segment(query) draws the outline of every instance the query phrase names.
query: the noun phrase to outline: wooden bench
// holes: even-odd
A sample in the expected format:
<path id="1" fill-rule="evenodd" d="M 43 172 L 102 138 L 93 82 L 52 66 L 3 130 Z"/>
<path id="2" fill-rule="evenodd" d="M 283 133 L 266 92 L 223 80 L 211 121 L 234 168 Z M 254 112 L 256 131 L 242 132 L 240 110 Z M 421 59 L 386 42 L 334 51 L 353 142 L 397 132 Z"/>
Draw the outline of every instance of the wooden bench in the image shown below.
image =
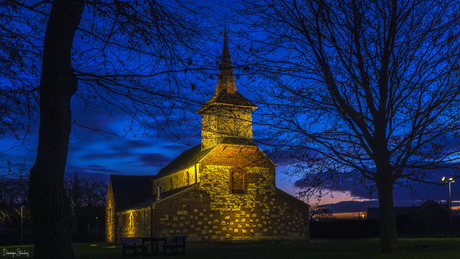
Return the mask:
<path id="1" fill-rule="evenodd" d="M 140 244 L 140 238 L 138 237 L 121 237 L 121 242 L 123 246 L 123 256 L 132 255 L 138 255 L 138 249 L 140 249 L 142 254 L 145 252 L 146 248 L 146 246 Z M 132 250 L 133 252 L 133 254 L 128 254 L 127 255 L 126 250 Z"/>
<path id="2" fill-rule="evenodd" d="M 186 246 L 186 237 L 184 236 L 173 236 L 172 243 L 162 245 L 163 249 L 163 255 L 169 255 L 168 253 L 168 249 L 172 250 L 171 251 L 171 254 L 176 255 L 180 254 L 178 253 L 185 254 Z M 179 248 L 182 248 L 182 251 L 180 252 L 179 253 Z"/>

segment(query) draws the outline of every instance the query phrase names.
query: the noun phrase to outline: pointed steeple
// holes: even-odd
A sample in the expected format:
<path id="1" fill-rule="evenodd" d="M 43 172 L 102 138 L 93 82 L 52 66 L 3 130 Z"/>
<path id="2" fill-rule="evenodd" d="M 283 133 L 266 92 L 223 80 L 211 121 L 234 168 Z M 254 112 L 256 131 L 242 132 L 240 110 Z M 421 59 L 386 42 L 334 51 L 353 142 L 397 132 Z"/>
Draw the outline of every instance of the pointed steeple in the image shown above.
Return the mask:
<path id="1" fill-rule="evenodd" d="M 216 87 L 216 92 L 213 97 L 209 100 L 196 112 L 202 116 L 202 150 L 214 147 L 220 143 L 235 143 L 234 139 L 248 143 L 252 142 L 253 135 L 252 128 L 252 114 L 253 110 L 257 109 L 257 106 L 236 91 L 236 87 L 232 64 L 229 52 L 226 27 L 225 29 L 224 36 L 224 41 L 221 59 L 219 66 L 219 74 Z"/>
<path id="2" fill-rule="evenodd" d="M 225 27 L 224 34 L 224 41 L 221 59 L 219 66 L 219 70 L 218 79 L 216 87 L 216 95 L 222 92 L 220 91 L 226 90 L 227 93 L 236 93 L 236 87 L 232 64 L 230 56 L 228 47 L 227 34 L 227 30 Z"/>

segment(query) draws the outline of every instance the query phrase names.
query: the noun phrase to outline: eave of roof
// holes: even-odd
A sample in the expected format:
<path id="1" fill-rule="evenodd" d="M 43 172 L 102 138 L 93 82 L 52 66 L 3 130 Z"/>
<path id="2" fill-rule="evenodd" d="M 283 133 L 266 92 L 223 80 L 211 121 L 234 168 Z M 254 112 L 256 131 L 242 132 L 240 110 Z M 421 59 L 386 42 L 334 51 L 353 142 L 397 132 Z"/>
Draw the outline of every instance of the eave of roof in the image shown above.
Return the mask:
<path id="1" fill-rule="evenodd" d="M 112 191 L 114 196 L 115 201 L 115 205 L 117 209 L 122 209 L 130 204 L 136 203 L 143 199 L 147 198 L 151 193 L 151 184 L 150 180 L 155 176 L 143 176 L 121 175 L 110 175 L 110 179 L 112 187 Z"/>
<path id="2" fill-rule="evenodd" d="M 192 166 L 197 163 L 214 148 L 209 148 L 205 150 L 201 150 L 201 144 L 198 145 L 187 150 L 183 152 L 166 166 L 160 170 L 154 179 L 157 179 L 178 171 L 186 168 Z"/>
<path id="3" fill-rule="evenodd" d="M 211 108 L 215 106 L 221 105 L 225 105 L 232 106 L 240 108 L 246 108 L 254 110 L 258 107 L 255 105 L 241 94 L 237 92 L 233 93 L 228 93 L 225 89 L 220 92 L 220 93 L 215 95 L 203 105 L 204 106 L 195 113 L 200 114 Z"/>
<path id="4" fill-rule="evenodd" d="M 303 201 L 300 200 L 288 193 L 282 190 L 277 187 L 275 187 L 277 191 L 278 191 L 286 195 L 292 199 L 294 200 L 292 201 L 298 202 L 298 203 L 308 207 L 312 207 L 311 206 Z"/>
<path id="5" fill-rule="evenodd" d="M 187 191 L 198 186 L 198 184 L 192 184 L 194 185 L 190 185 L 179 188 L 162 193 L 161 192 L 160 198 L 161 199 L 157 200 L 157 195 L 153 195 L 141 201 L 118 212 L 121 212 L 140 208 L 144 208 L 148 206 L 154 205 L 160 202 L 162 202 L 176 195 L 185 191 Z"/>

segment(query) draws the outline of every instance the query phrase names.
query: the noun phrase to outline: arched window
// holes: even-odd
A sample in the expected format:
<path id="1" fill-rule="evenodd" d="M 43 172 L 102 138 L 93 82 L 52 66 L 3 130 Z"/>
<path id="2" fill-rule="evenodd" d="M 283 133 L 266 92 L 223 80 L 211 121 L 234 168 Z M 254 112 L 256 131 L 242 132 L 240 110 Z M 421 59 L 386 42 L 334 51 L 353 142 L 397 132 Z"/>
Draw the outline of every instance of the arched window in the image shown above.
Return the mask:
<path id="1" fill-rule="evenodd" d="M 142 211 L 142 219 L 143 227 L 146 228 L 147 226 L 147 211 L 143 210 L 145 211 Z"/>
<path id="2" fill-rule="evenodd" d="M 112 208 L 109 208 L 108 211 L 108 219 L 110 223 L 113 221 L 112 214 Z"/>
<path id="3" fill-rule="evenodd" d="M 231 173 L 231 187 L 232 193 L 236 194 L 239 193 L 245 193 L 244 186 L 244 181 L 245 181 L 244 177 L 244 173 L 240 171 L 235 171 Z"/>
<path id="4" fill-rule="evenodd" d="M 134 218 L 132 211 L 129 216 L 129 224 L 130 228 L 133 228 L 134 223 L 133 222 L 133 216 Z"/>
<path id="5" fill-rule="evenodd" d="M 190 176 L 188 170 L 186 173 L 186 185 L 189 185 L 190 183 Z"/>

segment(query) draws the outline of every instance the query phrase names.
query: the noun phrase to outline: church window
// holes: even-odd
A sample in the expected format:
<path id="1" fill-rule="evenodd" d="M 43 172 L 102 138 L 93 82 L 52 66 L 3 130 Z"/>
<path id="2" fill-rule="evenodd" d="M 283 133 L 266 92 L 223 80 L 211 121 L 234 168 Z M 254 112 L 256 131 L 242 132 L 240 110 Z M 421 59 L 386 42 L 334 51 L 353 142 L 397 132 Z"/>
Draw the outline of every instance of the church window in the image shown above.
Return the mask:
<path id="1" fill-rule="evenodd" d="M 231 175 L 231 185 L 232 193 L 236 193 L 234 194 L 241 193 L 245 193 L 244 188 L 244 173 L 239 171 L 233 171 Z"/>
<path id="2" fill-rule="evenodd" d="M 112 222 L 113 221 L 112 216 L 112 208 L 109 208 L 108 211 L 108 218 L 109 222 Z"/>
<path id="3" fill-rule="evenodd" d="M 130 223 L 129 224 L 130 228 L 133 228 L 134 223 L 133 222 L 133 217 L 134 217 L 132 212 L 131 212 L 129 217 L 129 221 Z"/>
<path id="4" fill-rule="evenodd" d="M 147 213 L 148 212 L 144 211 L 142 213 L 142 220 L 144 228 L 147 226 Z"/>
<path id="5" fill-rule="evenodd" d="M 186 185 L 189 185 L 190 183 L 190 176 L 188 170 L 186 173 Z"/>

